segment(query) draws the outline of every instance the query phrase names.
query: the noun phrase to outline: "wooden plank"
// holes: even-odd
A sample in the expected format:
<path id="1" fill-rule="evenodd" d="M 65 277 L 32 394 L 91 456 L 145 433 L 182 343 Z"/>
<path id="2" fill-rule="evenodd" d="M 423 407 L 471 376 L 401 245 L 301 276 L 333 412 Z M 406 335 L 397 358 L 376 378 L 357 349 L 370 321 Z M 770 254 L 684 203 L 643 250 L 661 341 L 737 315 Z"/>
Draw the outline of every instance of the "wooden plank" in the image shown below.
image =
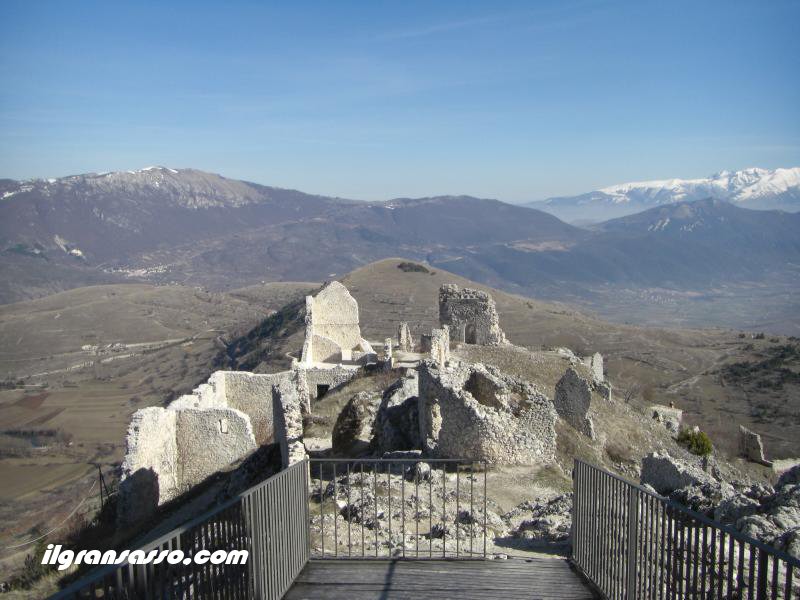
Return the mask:
<path id="1" fill-rule="evenodd" d="M 310 561 L 286 595 L 285 600 L 319 599 L 324 600 L 360 600 L 370 598 L 386 600 L 438 600 L 442 598 L 517 600 L 578 600 L 595 598 L 591 591 L 564 560 L 543 558 L 539 559 L 496 561 L 360 561 L 356 560 L 338 561 Z"/>

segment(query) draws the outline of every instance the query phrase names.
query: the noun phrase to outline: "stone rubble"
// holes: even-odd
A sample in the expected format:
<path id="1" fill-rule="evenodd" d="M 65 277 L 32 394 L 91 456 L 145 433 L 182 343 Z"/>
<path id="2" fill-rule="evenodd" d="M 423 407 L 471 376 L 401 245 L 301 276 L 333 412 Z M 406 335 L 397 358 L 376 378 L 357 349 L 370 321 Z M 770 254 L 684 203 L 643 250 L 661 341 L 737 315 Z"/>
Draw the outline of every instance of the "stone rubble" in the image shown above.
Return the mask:
<path id="1" fill-rule="evenodd" d="M 673 407 L 661 405 L 652 405 L 650 408 L 652 418 L 663 425 L 668 431 L 677 435 L 680 431 L 680 429 L 683 411 Z"/>
<path id="2" fill-rule="evenodd" d="M 795 557 L 800 559 L 800 465 L 789 471 L 779 479 L 774 488 L 765 484 L 741 483 L 718 480 L 683 460 L 661 455 L 651 455 L 642 460 L 642 481 L 652 484 L 656 492 L 735 529 L 757 540 L 782 550 Z"/>

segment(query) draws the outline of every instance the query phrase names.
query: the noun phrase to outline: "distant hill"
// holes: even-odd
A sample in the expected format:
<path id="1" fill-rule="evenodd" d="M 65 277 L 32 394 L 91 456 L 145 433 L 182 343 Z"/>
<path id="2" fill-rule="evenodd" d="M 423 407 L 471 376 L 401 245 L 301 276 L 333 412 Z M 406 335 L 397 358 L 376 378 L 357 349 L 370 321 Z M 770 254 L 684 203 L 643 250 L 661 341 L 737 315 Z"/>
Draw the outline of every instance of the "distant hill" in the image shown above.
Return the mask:
<path id="1" fill-rule="evenodd" d="M 0 180 L 0 303 L 31 298 L 89 284 L 129 282 L 194 285 L 220 292 L 266 281 L 324 281 L 379 259 L 398 256 L 427 263 L 500 289 L 551 300 L 564 300 L 595 310 L 609 318 L 684 325 L 713 324 L 791 332 L 800 327 L 800 314 L 796 309 L 800 234 L 796 214 L 743 209 L 729 202 L 666 203 L 632 217 L 607 222 L 591 230 L 574 227 L 545 212 L 494 200 L 456 196 L 364 202 L 308 194 L 229 179 L 196 170 L 152 167 L 136 171 L 86 175 L 22 182 Z M 662 302 L 663 289 L 673 296 Z"/>
<path id="2" fill-rule="evenodd" d="M 547 214 L 495 201 L 460 196 L 368 203 L 312 195 L 235 180 L 195 170 L 151 167 L 136 171 L 79 175 L 56 179 L 17 182 L 0 180 L 0 271 L 4 275 L 0 290 L 0 301 L 13 301 L 91 283 L 131 280 L 164 283 L 193 283 L 221 290 L 266 280 L 317 280 L 348 271 L 371 260 L 403 253 L 414 258 L 424 258 L 431 252 L 447 252 L 463 247 L 525 239 L 537 242 L 580 239 L 586 233 Z"/>
<path id="3" fill-rule="evenodd" d="M 506 247 L 496 250 L 495 259 L 508 266 L 504 271 L 506 277 L 521 284 L 528 280 L 557 278 L 578 283 L 614 283 L 650 286 L 679 287 L 726 284 L 736 281 L 760 279 L 769 272 L 784 273 L 800 264 L 800 214 L 745 209 L 723 201 L 707 199 L 702 201 L 676 203 L 653 208 L 638 214 L 608 221 L 599 225 L 594 233 L 573 245 L 566 251 L 529 251 L 520 247 Z"/>
<path id="4" fill-rule="evenodd" d="M 777 209 L 792 212 L 800 211 L 800 167 L 782 169 L 767 169 L 753 168 L 736 171 L 723 171 L 707 178 L 697 179 L 676 179 L 636 182 L 620 184 L 572 197 L 556 197 L 528 203 L 527 206 L 550 213 L 568 222 L 597 222 L 636 213 L 658 205 L 711 198 L 727 201 L 749 209 L 772 210 Z"/>

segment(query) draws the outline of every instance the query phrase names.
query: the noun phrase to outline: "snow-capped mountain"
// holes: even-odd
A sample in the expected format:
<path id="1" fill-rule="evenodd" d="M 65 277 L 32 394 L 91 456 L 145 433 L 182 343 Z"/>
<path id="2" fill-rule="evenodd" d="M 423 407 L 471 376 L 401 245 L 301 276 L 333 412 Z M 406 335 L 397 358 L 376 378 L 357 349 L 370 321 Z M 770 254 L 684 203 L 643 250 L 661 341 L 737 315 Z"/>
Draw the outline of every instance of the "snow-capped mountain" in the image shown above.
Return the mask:
<path id="1" fill-rule="evenodd" d="M 615 185 L 577 196 L 550 198 L 543 201 L 527 203 L 531 207 L 546 211 L 566 221 L 600 221 L 632 214 L 663 204 L 709 198 L 731 202 L 746 208 L 757 209 L 777 209 L 793 212 L 800 211 L 800 167 L 772 169 L 751 168 L 738 171 L 723 171 L 707 178 L 697 179 L 674 179 L 634 182 Z"/>

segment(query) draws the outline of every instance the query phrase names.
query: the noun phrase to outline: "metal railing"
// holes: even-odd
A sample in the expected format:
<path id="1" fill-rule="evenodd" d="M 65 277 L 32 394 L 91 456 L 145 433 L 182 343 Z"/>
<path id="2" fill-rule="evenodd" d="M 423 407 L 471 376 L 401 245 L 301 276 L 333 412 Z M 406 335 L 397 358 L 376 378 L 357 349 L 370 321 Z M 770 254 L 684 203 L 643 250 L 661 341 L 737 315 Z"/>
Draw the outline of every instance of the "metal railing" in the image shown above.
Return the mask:
<path id="1" fill-rule="evenodd" d="M 612 599 L 716 598 L 757 599 L 800 598 L 800 591 L 795 576 L 800 568 L 800 561 L 735 530 L 597 467 L 576 459 L 573 473 L 574 495 L 572 530 L 572 561 L 605 597 Z"/>
<path id="2" fill-rule="evenodd" d="M 465 559 L 486 557 L 487 525 L 486 462 L 480 461 L 445 459 L 311 459 L 312 487 L 310 501 L 312 558 L 404 559 Z"/>
<path id="3" fill-rule="evenodd" d="M 289 467 L 227 502 L 139 549 L 146 554 L 153 550 L 180 550 L 190 559 L 203 549 L 212 553 L 218 550 L 247 550 L 249 554 L 246 564 L 195 564 L 193 560 L 186 564 L 130 564 L 110 565 L 74 583 L 58 593 L 52 598 L 108 598 L 121 599 L 144 598 L 258 598 L 270 600 L 282 598 L 309 559 L 308 520 L 308 462 L 304 461 Z"/>

